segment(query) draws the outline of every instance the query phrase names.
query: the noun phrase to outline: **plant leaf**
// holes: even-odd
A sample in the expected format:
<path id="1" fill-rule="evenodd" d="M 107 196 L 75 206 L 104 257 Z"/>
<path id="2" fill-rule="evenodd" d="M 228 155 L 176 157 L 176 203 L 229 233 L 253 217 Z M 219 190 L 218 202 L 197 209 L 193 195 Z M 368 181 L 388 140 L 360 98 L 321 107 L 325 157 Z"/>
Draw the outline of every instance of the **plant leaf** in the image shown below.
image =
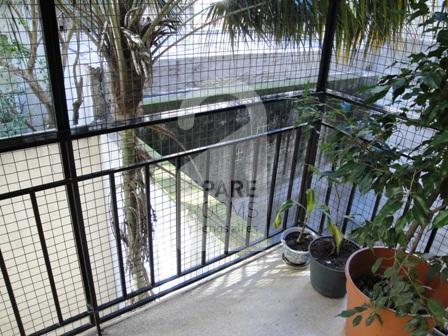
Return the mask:
<path id="1" fill-rule="evenodd" d="M 362 319 L 362 315 L 359 315 L 354 318 L 352 324 L 353 322 L 353 326 L 357 326 L 361 323 Z"/>
<path id="2" fill-rule="evenodd" d="M 374 274 L 378 271 L 383 261 L 383 258 L 378 258 L 373 265 L 371 269 Z"/>
<path id="3" fill-rule="evenodd" d="M 448 225 L 448 210 L 443 210 L 445 211 L 441 211 L 435 218 L 433 222 L 433 227 L 436 228 L 441 228 L 447 225 Z"/>
<path id="4" fill-rule="evenodd" d="M 277 212 L 275 217 L 273 225 L 274 225 L 275 229 L 278 229 L 280 226 L 282 219 L 282 215 L 285 211 L 290 209 L 294 204 L 294 203 L 292 200 L 288 200 L 283 203 L 282 203 Z"/>
<path id="5" fill-rule="evenodd" d="M 342 311 L 338 316 L 345 318 L 348 318 L 360 313 L 361 313 L 367 309 L 369 307 L 366 305 L 362 305 L 349 310 Z"/>
<path id="6" fill-rule="evenodd" d="M 314 210 L 315 206 L 315 201 L 314 190 L 312 189 L 308 189 L 306 192 L 306 199 L 307 201 L 306 212 L 309 216 Z"/>
<path id="7" fill-rule="evenodd" d="M 431 314 L 436 319 L 439 324 L 443 325 L 444 323 L 444 319 L 446 315 L 445 309 L 444 309 L 440 303 L 432 299 L 428 299 L 427 304 L 429 310 Z"/>
<path id="8" fill-rule="evenodd" d="M 333 237 L 336 247 L 336 253 L 339 255 L 342 244 L 342 243 L 344 239 L 343 233 L 341 231 L 338 226 L 330 222 L 329 222 L 328 226 L 329 230 Z"/>

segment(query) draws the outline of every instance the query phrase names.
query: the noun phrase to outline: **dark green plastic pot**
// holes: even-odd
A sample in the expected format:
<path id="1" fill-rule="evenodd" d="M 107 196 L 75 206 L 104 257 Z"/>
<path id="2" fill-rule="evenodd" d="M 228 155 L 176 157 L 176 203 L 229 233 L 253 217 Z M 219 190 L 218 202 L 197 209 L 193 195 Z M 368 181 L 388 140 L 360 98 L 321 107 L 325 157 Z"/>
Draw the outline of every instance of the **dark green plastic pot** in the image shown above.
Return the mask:
<path id="1" fill-rule="evenodd" d="M 326 297 L 331 298 L 341 298 L 345 296 L 346 292 L 346 279 L 344 270 L 344 266 L 339 269 L 335 269 L 325 265 L 316 259 L 316 258 L 312 253 L 312 246 L 321 243 L 326 240 L 331 240 L 332 236 L 326 236 L 315 239 L 310 245 L 310 271 L 311 285 L 317 292 Z M 352 243 L 356 250 L 358 248 L 356 244 L 348 240 L 351 246 Z"/>

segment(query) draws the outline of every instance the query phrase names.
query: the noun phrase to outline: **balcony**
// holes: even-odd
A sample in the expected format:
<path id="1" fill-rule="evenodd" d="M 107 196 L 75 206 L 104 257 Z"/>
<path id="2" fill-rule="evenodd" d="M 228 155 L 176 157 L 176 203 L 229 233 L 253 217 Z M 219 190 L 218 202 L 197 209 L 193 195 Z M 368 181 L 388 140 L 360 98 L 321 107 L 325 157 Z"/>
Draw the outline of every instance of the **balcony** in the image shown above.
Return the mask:
<path id="1" fill-rule="evenodd" d="M 334 134 L 345 134 L 347 130 L 328 120 L 328 111 L 335 107 L 360 124 L 378 114 L 403 116 L 398 112 L 409 107 L 407 101 L 395 101 L 391 91 L 375 104 L 365 102 L 361 88 L 378 82 L 383 75 L 400 73 L 400 65 L 411 53 L 424 50 L 434 41 L 414 22 L 414 34 L 397 29 L 398 39 L 375 41 L 373 48 L 365 35 L 355 44 L 339 31 L 340 11 L 354 9 L 337 7 L 341 1 L 329 1 L 329 8 L 319 8 L 324 1 L 308 1 L 317 7 L 302 18 L 302 11 L 278 13 L 314 26 L 310 33 L 299 24 L 294 32 L 306 39 L 260 32 L 257 25 L 234 34 L 220 26 L 227 17 L 247 12 L 257 19 L 259 13 L 246 8 L 220 14 L 214 1 L 166 1 L 154 1 L 137 8 L 123 5 L 127 1 L 5 1 L 0 7 L 0 275 L 0 335 L 147 335 L 302 335 L 343 336 L 345 320 L 336 316 L 345 308 L 346 299 L 326 299 L 311 288 L 309 268 L 297 269 L 283 263 L 279 240 L 284 231 L 304 222 L 316 235 L 328 235 L 326 211 L 306 212 L 307 190 L 314 189 L 316 203 L 336 215 L 332 220 L 346 238 L 357 228 L 374 221 L 391 198 L 390 193 L 345 181 L 337 183 L 316 171 L 333 172 L 336 165 L 321 146 Z M 403 151 L 390 165 L 413 159 L 407 154 L 441 130 L 434 127 L 417 127 L 401 121 L 387 144 Z M 423 226 L 415 250 L 425 254 L 448 255 L 447 226 L 427 225 Z M 416 205 L 410 194 L 402 197 L 390 225 Z M 294 199 L 299 205 L 286 211 L 277 227 L 273 220 L 285 201 Z M 297 122 L 305 115 L 304 108 L 327 112 L 311 122 Z M 224 1 L 226 10 L 242 5 L 237 1 Z M 368 131 L 352 141 L 370 142 Z M 442 199 L 436 199 L 437 212 L 444 211 Z M 271 1 L 258 1 L 255 7 L 273 5 Z M 284 2 L 292 6 L 305 6 L 299 1 Z M 215 8 L 211 16 L 204 14 Z"/>
<path id="2" fill-rule="evenodd" d="M 126 334 L 135 335 L 145 335 L 149 329 L 156 334 L 169 336 L 180 335 L 238 335 L 259 336 L 283 334 L 283 335 L 338 336 L 343 334 L 345 320 L 337 316 L 344 307 L 345 299 L 326 299 L 312 289 L 309 280 L 309 270 L 295 270 L 282 262 L 280 249 L 274 248 L 256 257 L 251 258 L 241 264 L 225 270 L 201 282 L 157 302 L 152 306 L 124 316 L 121 320 L 105 325 L 105 334 L 113 336 Z"/>

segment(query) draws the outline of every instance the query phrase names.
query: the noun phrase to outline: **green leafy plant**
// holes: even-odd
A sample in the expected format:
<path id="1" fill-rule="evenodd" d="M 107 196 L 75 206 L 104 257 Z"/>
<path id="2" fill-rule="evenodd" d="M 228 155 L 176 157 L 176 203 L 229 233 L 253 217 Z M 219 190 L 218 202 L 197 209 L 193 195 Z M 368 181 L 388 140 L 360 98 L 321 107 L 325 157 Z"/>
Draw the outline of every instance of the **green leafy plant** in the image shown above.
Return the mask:
<path id="1" fill-rule="evenodd" d="M 328 223 L 328 228 L 333 238 L 335 249 L 336 255 L 339 255 L 342 245 L 344 238 L 344 236 L 342 232 L 339 227 L 331 222 Z"/>
<path id="2" fill-rule="evenodd" d="M 16 100 L 17 98 L 18 92 L 7 92 L 5 93 L 0 91 L 0 137 L 8 137 L 12 136 L 19 135 L 28 129 L 28 125 L 30 125 L 23 112 Z"/>
<path id="3" fill-rule="evenodd" d="M 363 195 L 370 191 L 385 199 L 375 218 L 353 232 L 355 239 L 361 244 L 372 247 L 378 242 L 397 250 L 390 266 L 384 266 L 384 260 L 378 259 L 371 269 L 377 280 L 369 291 L 371 303 L 342 313 L 342 317 L 353 317 L 354 325 L 364 323 L 368 326 L 376 322 L 381 323 L 379 310 L 383 308 L 395 309 L 397 316 L 413 316 L 406 328 L 412 336 L 426 335 L 431 327 L 423 315 L 429 314 L 438 325 L 443 326 L 448 320 L 448 314 L 438 301 L 425 295 L 430 289 L 420 280 L 415 265 L 429 261 L 417 253 L 426 231 L 448 227 L 448 15 L 445 4 L 441 11 L 431 14 L 430 3 L 422 0 L 411 2 L 412 10 L 408 20 L 418 20 L 424 33 L 433 35 L 435 43 L 425 50 L 411 55 L 407 61 L 393 64 L 402 68 L 398 73 L 383 77 L 369 93 L 368 104 L 384 98 L 397 104 L 400 112 L 368 112 L 361 118 L 348 112 L 342 105 L 336 106 L 331 103 L 313 109 L 308 117 L 312 122 L 318 114 L 322 120 L 333 125 L 337 129 L 326 138 L 321 148 L 336 169 L 324 173 L 335 182 L 356 184 Z M 447 256 L 430 258 L 431 269 L 427 277 L 439 277 L 443 283 L 448 277 Z M 410 141 L 400 142 L 395 135 L 414 129 L 423 130 L 424 140 L 415 144 Z M 372 308 L 368 317 L 364 320 L 361 313 Z"/>
<path id="4" fill-rule="evenodd" d="M 302 222 L 300 233 L 297 239 L 298 243 L 302 242 L 305 235 L 306 224 L 310 215 L 311 215 L 315 208 L 315 198 L 313 189 L 308 189 L 306 192 L 306 208 L 298 202 L 292 200 L 288 200 L 283 203 L 278 210 L 274 219 L 274 226 L 277 230 L 280 226 L 282 221 L 282 214 L 286 211 L 290 209 L 294 206 L 297 206 L 301 208 L 305 211 L 305 216 L 303 224 Z"/>
<path id="5" fill-rule="evenodd" d="M 315 199 L 315 194 L 314 190 L 310 188 L 306 192 L 306 208 L 298 202 L 292 200 L 288 200 L 283 203 L 278 210 L 274 219 L 274 226 L 277 230 L 280 226 L 282 221 L 282 216 L 285 211 L 290 209 L 294 206 L 297 206 L 301 208 L 305 211 L 305 217 L 304 221 L 301 226 L 301 230 L 296 242 L 301 242 L 304 236 L 306 225 L 310 216 L 316 208 Z M 344 239 L 344 235 L 340 229 L 333 221 L 332 217 L 328 208 L 324 206 L 320 206 L 319 209 L 321 209 L 328 219 L 328 229 L 333 238 L 334 246 L 334 254 L 339 255 L 342 245 Z"/>

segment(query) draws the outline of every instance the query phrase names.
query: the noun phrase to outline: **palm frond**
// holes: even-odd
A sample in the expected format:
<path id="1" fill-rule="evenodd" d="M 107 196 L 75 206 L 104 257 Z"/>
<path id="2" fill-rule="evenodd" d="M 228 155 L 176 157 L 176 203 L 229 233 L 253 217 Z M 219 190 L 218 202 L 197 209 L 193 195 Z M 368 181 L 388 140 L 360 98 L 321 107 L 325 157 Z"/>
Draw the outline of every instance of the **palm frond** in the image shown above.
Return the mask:
<path id="1" fill-rule="evenodd" d="M 283 0 L 273 1 L 251 0 L 223 0 L 213 4 L 208 14 L 208 19 L 217 21 L 220 17 L 224 19 L 218 21 L 222 26 L 222 30 L 228 32 L 233 45 L 238 40 L 259 40 L 281 44 L 303 44 L 307 39 L 316 37 L 315 34 L 321 36 L 325 25 L 326 12 L 328 5 L 328 0 L 319 1 L 303 0 Z M 233 15 L 226 15 L 233 12 L 238 14 Z"/>
<path id="2" fill-rule="evenodd" d="M 277 0 L 273 1 L 255 0 L 222 0 L 213 4 L 209 12 L 209 19 L 223 18 L 219 23 L 224 31 L 228 32 L 233 45 L 238 40 L 261 40 L 286 45 L 299 45 L 315 39 L 322 41 L 326 18 L 330 0 Z M 357 52 L 360 45 L 364 43 L 366 52 L 379 47 L 387 42 L 392 43 L 400 39 L 410 0 L 342 0 L 337 16 L 336 43 L 337 52 L 346 56 L 352 55 Z M 234 12 L 239 9 L 243 10 L 236 15 L 226 16 L 227 13 Z M 247 10 L 243 8 L 252 8 Z"/>

